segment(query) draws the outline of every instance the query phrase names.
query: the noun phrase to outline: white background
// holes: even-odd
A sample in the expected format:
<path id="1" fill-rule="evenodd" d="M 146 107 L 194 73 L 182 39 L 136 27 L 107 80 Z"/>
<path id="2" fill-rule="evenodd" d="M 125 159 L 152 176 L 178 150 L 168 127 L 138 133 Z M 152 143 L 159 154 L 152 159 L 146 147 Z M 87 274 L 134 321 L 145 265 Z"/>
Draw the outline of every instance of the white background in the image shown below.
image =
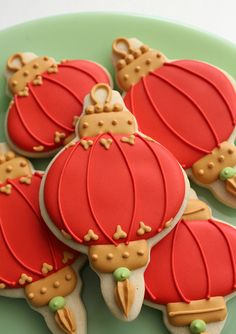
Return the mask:
<path id="1" fill-rule="evenodd" d="M 42 17 L 62 14 L 88 11 L 106 11 L 127 12 L 155 16 L 161 18 L 165 18 L 177 21 L 189 25 L 195 26 L 199 28 L 221 36 L 236 43 L 236 0 L 0 0 L 0 30 L 13 25 Z"/>

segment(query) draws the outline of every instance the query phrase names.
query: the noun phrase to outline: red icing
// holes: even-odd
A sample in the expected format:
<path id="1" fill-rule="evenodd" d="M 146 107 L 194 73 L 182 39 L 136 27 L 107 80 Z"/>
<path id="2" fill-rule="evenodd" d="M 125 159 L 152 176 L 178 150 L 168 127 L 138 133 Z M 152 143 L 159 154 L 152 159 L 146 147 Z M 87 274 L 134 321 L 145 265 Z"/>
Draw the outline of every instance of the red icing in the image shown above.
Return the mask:
<path id="1" fill-rule="evenodd" d="M 43 85 L 34 86 L 32 83 L 28 84 L 29 92 L 29 96 L 26 97 L 14 96 L 14 104 L 10 107 L 7 122 L 7 131 L 12 142 L 20 149 L 29 152 L 35 152 L 32 147 L 42 145 L 45 147 L 44 152 L 51 151 L 62 145 L 54 143 L 54 135 L 56 131 L 65 133 L 67 137 L 74 132 L 73 121 L 73 117 L 80 114 L 82 110 L 84 98 L 95 84 L 99 82 L 109 83 L 109 77 L 105 70 L 97 64 L 86 60 L 74 60 L 58 65 L 58 73 L 46 73 L 42 74 Z"/>
<path id="2" fill-rule="evenodd" d="M 213 150 L 220 143 L 228 139 L 233 131 L 235 125 L 236 105 L 236 94 L 232 84 L 225 74 L 216 68 L 210 65 L 199 61 L 189 60 L 180 60 L 164 64 L 162 67 L 152 72 L 135 85 L 131 89 L 126 95 L 124 100 L 128 108 L 136 117 L 138 122 L 141 126 L 141 131 L 148 134 L 165 146 L 172 152 L 184 167 L 189 168 L 199 159 Z"/>
<path id="3" fill-rule="evenodd" d="M 32 178 L 31 184 L 29 185 L 20 182 L 19 179 L 8 180 L 8 184 L 13 185 L 10 196 L 0 192 L 0 283 L 6 284 L 8 288 L 14 288 L 23 287 L 18 282 L 22 273 L 32 277 L 33 281 L 37 281 L 45 277 L 41 270 L 44 262 L 53 266 L 53 270 L 49 274 L 49 275 L 57 271 L 67 265 L 71 264 L 74 260 L 69 260 L 67 264 L 63 264 L 63 252 L 70 250 L 56 239 L 49 231 L 42 219 L 40 213 L 38 201 L 39 189 L 42 177 L 36 172 Z"/>
<path id="4" fill-rule="evenodd" d="M 145 299 L 157 304 L 166 304 L 172 302 L 189 302 L 193 300 L 206 299 L 216 296 L 225 296 L 235 291 L 236 285 L 236 231 L 233 227 L 211 219 L 208 222 L 204 221 L 180 221 L 173 230 L 152 249 L 151 254 L 151 260 L 145 273 L 146 291 Z"/>
<path id="5" fill-rule="evenodd" d="M 135 145 L 130 145 L 120 141 L 122 135 L 103 134 L 96 137 L 86 138 L 93 140 L 93 145 L 86 151 L 79 142 L 60 153 L 54 161 L 47 174 L 44 189 L 44 200 L 46 209 L 51 219 L 58 229 L 67 231 L 79 243 L 84 243 L 88 245 L 97 244 L 116 244 L 135 240 L 151 238 L 163 229 L 165 223 L 176 215 L 182 204 L 185 194 L 185 184 L 183 174 L 176 160 L 165 148 L 157 143 L 147 141 L 139 135 L 135 135 Z M 152 228 L 152 231 L 141 236 L 136 235 L 141 221 Z M 113 235 L 116 231 L 117 225 L 121 225 L 122 229 L 127 233 L 127 237 L 119 240 L 114 240 Z M 100 238 L 96 241 L 85 242 L 84 237 L 90 228 Z M 101 138 L 111 138 L 113 142 L 107 151 L 99 142 Z"/>

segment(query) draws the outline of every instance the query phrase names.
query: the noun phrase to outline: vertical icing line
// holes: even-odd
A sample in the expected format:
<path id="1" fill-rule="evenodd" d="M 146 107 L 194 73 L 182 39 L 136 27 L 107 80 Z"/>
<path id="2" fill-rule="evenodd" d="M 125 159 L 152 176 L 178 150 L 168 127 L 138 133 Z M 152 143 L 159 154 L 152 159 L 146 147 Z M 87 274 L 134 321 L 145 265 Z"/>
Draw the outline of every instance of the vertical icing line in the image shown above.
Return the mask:
<path id="1" fill-rule="evenodd" d="M 202 109 L 196 101 L 189 95 L 183 90 L 177 86 L 169 80 L 158 74 L 154 72 L 151 72 L 150 74 L 163 81 L 180 93 L 185 97 L 186 97 L 189 102 L 200 112 L 200 114 L 208 126 L 213 136 L 217 146 L 219 145 L 220 141 L 216 132 L 213 126 Z"/>
<path id="2" fill-rule="evenodd" d="M 83 106 L 83 102 L 81 100 L 76 94 L 73 90 L 66 85 L 56 80 L 51 78 L 52 77 L 44 76 L 43 75 L 43 80 L 49 81 L 50 82 L 54 84 L 59 86 L 64 89 L 71 95 L 72 95 L 81 106 Z"/>
<path id="3" fill-rule="evenodd" d="M 155 104 L 151 96 L 147 86 L 145 77 L 144 76 L 141 80 L 141 81 L 143 84 L 144 90 L 152 106 L 156 113 L 163 123 L 168 129 L 171 132 L 179 139 L 188 146 L 202 153 L 206 153 L 208 154 L 211 152 L 208 150 L 206 150 L 199 147 L 191 143 L 187 140 L 172 127 L 165 119 L 161 114 L 159 110 Z"/>
<path id="4" fill-rule="evenodd" d="M 152 153 L 156 161 L 160 171 L 162 177 L 164 193 L 164 204 L 163 213 L 161 219 L 161 224 L 159 228 L 158 227 L 158 232 L 160 232 L 163 228 L 163 227 L 166 222 L 166 217 L 168 204 L 168 200 L 167 185 L 166 178 L 163 172 L 163 169 L 159 159 L 151 144 L 144 139 L 143 137 L 138 134 L 137 136 L 141 139 L 150 150 Z"/>
<path id="5" fill-rule="evenodd" d="M 100 82 L 96 79 L 96 77 L 95 76 L 81 68 L 82 67 L 77 66 L 67 63 L 62 63 L 64 64 L 59 64 L 58 67 L 65 68 L 70 68 L 83 73 L 90 77 L 94 82 L 96 84 Z M 101 68 L 99 69 L 104 71 L 103 72 L 105 71 Z M 98 66 L 100 65 L 95 64 Z"/>
<path id="6" fill-rule="evenodd" d="M 128 159 L 124 151 L 119 143 L 116 139 L 111 133 L 110 135 L 112 139 L 113 139 L 117 146 L 120 152 L 124 159 L 126 165 L 132 182 L 133 194 L 134 199 L 133 202 L 132 216 L 131 220 L 127 237 L 126 242 L 127 245 L 130 241 L 131 235 L 131 233 L 135 224 L 136 209 L 137 195 L 136 186 L 133 174 L 131 168 L 130 163 L 129 165 Z"/>
<path id="7" fill-rule="evenodd" d="M 42 274 L 41 272 L 34 269 L 30 267 L 21 261 L 19 257 L 16 254 L 11 247 L 3 229 L 2 222 L 2 218 L 0 221 L 0 230 L 5 244 L 12 257 L 16 260 L 18 264 L 19 264 L 26 269 L 35 274 L 40 276 L 41 278 Z"/>
<path id="8" fill-rule="evenodd" d="M 61 195 L 62 180 L 64 176 L 65 170 L 71 159 L 73 154 L 80 144 L 80 141 L 78 141 L 75 145 L 66 149 L 67 150 L 71 149 L 71 151 L 68 156 L 63 166 L 58 183 L 58 193 L 57 202 L 60 216 L 63 223 L 68 232 L 72 235 L 75 240 L 80 243 L 82 242 L 82 239 L 81 239 L 72 231 L 67 223 L 65 218 L 63 212 L 61 201 L 61 197 L 64 198 Z M 60 153 L 62 154 L 65 152 L 64 150 Z M 56 162 L 55 160 L 54 164 Z"/>
<path id="9" fill-rule="evenodd" d="M 32 84 L 28 84 L 29 90 L 29 91 L 33 97 L 43 114 L 55 124 L 62 128 L 63 129 L 71 132 L 72 130 L 73 132 L 73 128 L 67 126 L 63 124 L 49 114 L 46 109 L 43 105 L 42 102 L 39 101 L 39 99 L 34 91 Z"/>
<path id="10" fill-rule="evenodd" d="M 227 246 L 230 255 L 231 265 L 232 263 L 233 279 L 233 289 L 235 289 L 236 287 L 236 272 L 235 263 L 236 263 L 234 255 L 230 241 L 227 236 L 221 228 L 220 225 L 216 223 L 213 219 L 209 219 L 208 221 L 218 230 L 223 237 L 226 242 Z"/>
<path id="11" fill-rule="evenodd" d="M 157 300 L 157 297 L 153 294 L 148 286 L 147 282 L 145 282 L 145 289 L 146 291 L 154 302 L 155 301 Z"/>
<path id="12" fill-rule="evenodd" d="M 36 141 L 44 146 L 50 147 L 54 146 L 54 142 L 53 144 L 45 141 L 40 138 L 35 134 L 32 133 L 32 132 L 26 123 L 21 114 L 20 109 L 18 103 L 18 98 L 16 95 L 15 100 L 15 106 L 16 112 L 19 117 L 22 124 L 28 134 Z M 27 98 L 26 96 L 25 98 Z"/>
<path id="13" fill-rule="evenodd" d="M 175 246 L 177 237 L 177 233 L 182 223 L 182 221 L 178 222 L 180 223 L 177 223 L 173 231 L 173 234 L 171 248 L 171 269 L 172 275 L 174 282 L 175 287 L 180 297 L 185 303 L 189 303 L 191 302 L 184 294 L 180 287 L 175 270 Z"/>
<path id="14" fill-rule="evenodd" d="M 92 155 L 97 143 L 99 140 L 104 134 L 103 133 L 94 138 L 96 138 L 89 152 L 87 167 L 86 180 L 86 192 L 89 205 L 89 208 L 95 223 L 107 239 L 113 244 L 117 246 L 118 244 L 111 236 L 107 233 L 106 232 L 102 225 L 100 224 L 96 215 L 94 211 L 91 203 L 90 186 L 90 181 L 89 183 L 90 177 L 90 173 L 91 165 Z"/>
<path id="15" fill-rule="evenodd" d="M 226 105 L 229 112 L 232 123 L 233 123 L 234 126 L 236 122 L 235 121 L 233 112 L 230 107 L 228 102 L 223 94 L 217 86 L 211 80 L 204 76 L 194 71 L 181 66 L 182 65 L 177 64 L 174 62 L 166 62 L 165 65 L 175 67 L 187 72 L 198 77 L 203 80 L 210 84 L 221 97 Z M 222 71 L 220 72 L 223 74 L 224 74 Z M 212 65 L 207 65 L 210 66 Z M 233 90 L 233 87 L 232 88 Z"/>
<path id="16" fill-rule="evenodd" d="M 200 252 L 203 262 L 205 270 L 207 281 L 207 286 L 206 297 L 208 300 L 211 296 L 211 290 L 210 277 L 208 268 L 207 263 L 206 257 L 205 256 L 204 251 L 198 239 L 191 229 L 189 225 L 187 224 L 185 220 L 183 220 L 183 223 L 184 225 L 187 229 L 191 235 Z"/>
<path id="17" fill-rule="evenodd" d="M 47 236 L 49 245 L 49 249 L 52 257 L 53 262 L 53 266 L 56 272 L 58 269 L 58 267 L 56 259 L 56 255 L 55 246 L 53 240 L 56 238 L 50 233 L 48 233 L 48 230 L 45 224 L 42 224 L 42 226 L 45 231 L 45 235 Z M 40 178 L 38 179 L 42 180 L 43 174 L 38 173 L 40 172 L 36 172 L 35 171 L 34 176 Z M 41 220 L 43 221 L 42 217 Z"/>
<path id="18" fill-rule="evenodd" d="M 44 231 L 45 231 L 45 237 L 46 237 L 49 248 L 49 250 L 51 254 L 54 265 L 54 267 L 58 268 L 57 267 L 55 252 L 50 236 L 49 232 L 48 234 L 48 229 L 44 223 L 42 218 L 39 212 L 38 213 L 34 206 L 31 202 L 14 182 L 9 179 L 7 182 L 12 185 L 13 188 L 22 196 L 25 201 L 30 207 L 38 219 L 38 220 L 34 221 L 40 224 L 40 228 Z M 41 179 L 42 179 L 42 176 L 38 174 L 35 175 Z"/>

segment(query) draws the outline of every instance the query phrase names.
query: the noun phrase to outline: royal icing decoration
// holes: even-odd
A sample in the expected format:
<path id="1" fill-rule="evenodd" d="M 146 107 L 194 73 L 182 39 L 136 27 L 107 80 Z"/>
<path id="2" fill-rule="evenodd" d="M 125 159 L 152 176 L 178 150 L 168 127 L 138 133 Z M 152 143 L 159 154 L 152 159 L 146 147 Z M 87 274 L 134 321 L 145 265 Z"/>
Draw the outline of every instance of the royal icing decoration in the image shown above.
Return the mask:
<path id="1" fill-rule="evenodd" d="M 96 63 L 85 60 L 67 60 L 58 65 L 52 57 L 38 57 L 34 55 L 28 59 L 26 53 L 17 53 L 10 57 L 7 62 L 8 82 L 8 87 L 13 96 L 14 104 L 10 103 L 7 119 L 6 128 L 8 135 L 10 141 L 16 150 L 23 152 L 29 156 L 43 156 L 50 155 L 57 149 L 63 145 L 66 141 L 74 132 L 75 119 L 79 116 L 82 111 L 84 97 L 96 83 L 100 82 L 109 83 L 110 79 L 108 74 L 104 68 Z"/>
<path id="2" fill-rule="evenodd" d="M 226 320 L 227 312 L 225 297 L 235 292 L 236 286 L 236 232 L 235 228 L 225 223 L 218 221 L 211 216 L 211 211 L 204 202 L 195 199 L 191 199 L 182 218 L 172 231 L 165 237 L 152 249 L 150 262 L 145 273 L 146 292 L 145 299 L 152 305 L 163 310 L 163 306 L 167 306 L 165 310 L 169 325 L 175 326 L 170 330 L 175 333 L 174 327 L 189 326 L 189 333 L 205 333 L 206 329 L 203 331 L 194 331 L 199 325 L 207 327 L 207 324 Z"/>
<path id="3" fill-rule="evenodd" d="M 50 232 L 46 226 L 40 214 L 38 198 L 42 175 L 37 172 L 32 171 L 30 163 L 24 158 L 16 156 L 13 152 L 6 152 L 1 155 L 0 174 L 1 185 L 0 190 L 0 288 L 11 290 L 11 297 L 13 292 L 22 289 L 25 297 L 32 306 L 36 308 L 46 307 L 53 298 L 60 296 L 65 297 L 73 292 L 77 283 L 77 274 L 71 266 L 79 256 L 76 252 L 70 251 L 68 247 L 59 242 Z M 55 321 L 58 323 L 63 320 L 60 315 L 55 311 Z M 70 332 L 64 328 L 65 334 Z M 67 304 L 63 309 L 69 309 Z M 74 329 L 78 325 L 74 322 Z"/>
<path id="4" fill-rule="evenodd" d="M 165 230 L 165 223 L 177 215 L 185 198 L 186 185 L 183 173 L 178 163 L 166 149 L 157 143 L 146 140 L 144 136 L 139 133 L 135 118 L 127 109 L 118 92 L 112 91 L 110 87 L 104 84 L 98 84 L 93 87 L 89 96 L 85 98 L 84 112 L 77 124 L 78 137 L 73 146 L 69 147 L 61 152 L 52 163 L 46 175 L 43 191 L 44 208 L 42 214 L 46 212 L 57 228 L 72 236 L 71 246 L 84 251 L 84 246 L 88 247 L 89 259 L 93 269 L 101 273 L 112 273 L 121 266 L 132 270 L 145 267 L 148 261 L 149 254 L 147 241 Z M 128 318 L 134 301 L 133 294 L 135 290 L 131 279 L 127 281 L 117 283 L 114 297 L 117 305 L 123 313 L 119 317 L 124 316 Z M 178 196 L 172 189 L 178 189 Z"/>

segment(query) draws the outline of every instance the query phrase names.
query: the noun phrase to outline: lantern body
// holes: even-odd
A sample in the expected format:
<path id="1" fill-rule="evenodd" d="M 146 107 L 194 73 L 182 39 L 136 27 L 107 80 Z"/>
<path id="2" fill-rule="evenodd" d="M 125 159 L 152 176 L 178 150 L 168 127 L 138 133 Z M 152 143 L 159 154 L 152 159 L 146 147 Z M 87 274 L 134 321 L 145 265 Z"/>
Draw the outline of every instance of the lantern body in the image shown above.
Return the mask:
<path id="1" fill-rule="evenodd" d="M 45 209 L 51 220 L 59 230 L 68 234 L 78 243 L 90 246 L 95 245 L 127 243 L 131 241 L 151 238 L 164 229 L 167 222 L 178 214 L 185 197 L 185 181 L 183 172 L 173 155 L 162 146 L 155 142 L 149 140 L 138 134 L 132 136 L 133 144 L 124 141 L 129 139 L 121 134 L 100 134 L 94 137 L 88 137 L 67 147 L 55 158 L 46 174 L 43 193 Z M 141 221 L 150 228 L 144 233 L 138 233 Z M 119 225 L 124 234 L 122 238 L 116 238 L 115 233 Z M 96 237 L 89 240 L 85 237 L 91 229 Z M 104 143 L 110 142 L 109 149 L 104 148 Z M 90 147 L 84 148 L 82 143 L 90 143 Z"/>
<path id="2" fill-rule="evenodd" d="M 221 143 L 229 139 L 235 127 L 236 103 L 236 94 L 233 84 L 225 73 L 213 66 L 203 62 L 192 60 L 179 60 L 170 62 L 166 61 L 160 68 L 152 71 L 127 91 L 124 99 L 128 108 L 136 117 L 142 132 L 147 133 L 170 150 L 175 156 L 184 168 L 190 168 L 198 160 L 210 152 Z"/>
<path id="3" fill-rule="evenodd" d="M 226 296 L 235 291 L 236 285 L 236 233 L 235 228 L 227 224 L 212 219 L 207 220 L 186 221 L 180 221 L 173 230 L 152 249 L 151 254 L 151 260 L 145 273 L 146 292 L 145 299 L 155 304 L 164 304 L 180 302 L 188 303 L 191 301 L 206 299 L 217 296 Z"/>
<path id="4" fill-rule="evenodd" d="M 6 128 L 8 138 L 14 148 L 22 153 L 29 156 L 40 155 L 49 155 L 62 146 L 65 139 L 73 134 L 76 118 L 81 114 L 85 95 L 89 92 L 93 85 L 99 82 L 109 83 L 110 79 L 108 74 L 104 68 L 97 64 L 86 60 L 73 60 L 58 64 L 56 72 L 45 72 L 41 74 L 40 84 L 37 80 L 27 84 L 28 92 L 27 96 L 14 95 L 13 102 L 10 106 L 7 117 Z"/>
<path id="5" fill-rule="evenodd" d="M 39 280 L 73 263 L 75 259 L 76 253 L 70 252 L 72 256 L 65 261 L 65 252 L 69 252 L 69 249 L 57 240 L 50 232 L 41 218 L 38 201 L 39 189 L 42 176 L 38 173 L 34 173 L 31 178 L 31 184 L 24 183 L 18 178 L 12 180 L 8 180 L 7 185 L 11 187 L 11 192 L 8 194 L 0 191 L 0 284 L 7 288 L 21 288 L 28 284 Z M 51 266 L 47 274 L 43 272 L 43 268 L 44 264 Z M 28 277 L 30 281 L 21 282 L 22 274 Z M 2 189 L 7 184 L 0 184 Z"/>

